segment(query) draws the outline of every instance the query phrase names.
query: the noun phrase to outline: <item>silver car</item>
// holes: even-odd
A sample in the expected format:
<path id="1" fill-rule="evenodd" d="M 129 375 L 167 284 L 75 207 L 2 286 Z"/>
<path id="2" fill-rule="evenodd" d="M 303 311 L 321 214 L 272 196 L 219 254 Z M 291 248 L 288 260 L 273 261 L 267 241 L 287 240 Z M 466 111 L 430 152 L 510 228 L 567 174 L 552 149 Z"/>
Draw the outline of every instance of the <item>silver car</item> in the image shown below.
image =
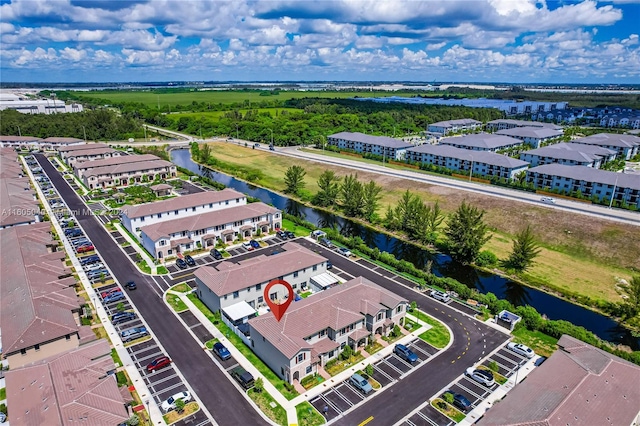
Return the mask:
<path id="1" fill-rule="evenodd" d="M 533 350 L 526 346 L 522 344 L 513 342 L 509 342 L 507 346 L 508 349 L 516 353 L 529 359 L 530 359 L 536 354 Z"/>
<path id="2" fill-rule="evenodd" d="M 493 375 L 490 371 L 486 370 L 478 369 L 471 367 L 466 370 L 465 374 L 477 382 L 489 387 L 494 386 L 495 382 Z"/>

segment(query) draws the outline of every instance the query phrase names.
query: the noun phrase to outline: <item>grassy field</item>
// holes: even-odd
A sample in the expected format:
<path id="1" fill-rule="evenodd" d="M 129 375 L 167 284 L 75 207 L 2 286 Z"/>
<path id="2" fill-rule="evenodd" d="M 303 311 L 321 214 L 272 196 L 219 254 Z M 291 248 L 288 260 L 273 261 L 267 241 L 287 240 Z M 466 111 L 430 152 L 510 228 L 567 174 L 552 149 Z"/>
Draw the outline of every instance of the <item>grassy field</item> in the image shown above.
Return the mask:
<path id="1" fill-rule="evenodd" d="M 209 111 L 207 112 L 183 112 L 173 113 L 166 116 L 170 120 L 176 121 L 183 117 L 213 119 L 218 119 L 228 113 L 229 111 Z M 293 112 L 301 112 L 301 109 L 293 108 L 260 108 L 258 109 L 243 109 L 237 110 L 243 115 L 250 111 L 256 111 L 260 114 L 265 113 L 269 113 L 273 118 L 284 111 Z"/>
<path id="2" fill-rule="evenodd" d="M 301 426 L 318 426 L 322 425 L 326 423 L 324 416 L 317 411 L 309 402 L 306 401 L 302 403 L 297 405 L 296 408 L 298 423 Z"/>
<path id="3" fill-rule="evenodd" d="M 379 97 L 397 95 L 397 93 L 367 92 L 339 92 L 317 91 L 308 92 L 300 91 L 282 92 L 268 96 L 260 96 L 265 92 L 253 91 L 249 92 L 237 91 L 213 91 L 200 91 L 169 93 L 157 93 L 153 91 L 106 91 L 84 92 L 80 96 L 107 100 L 112 103 L 131 102 L 136 102 L 151 106 L 160 104 L 161 108 L 167 104 L 174 105 L 180 104 L 185 105 L 195 102 L 209 102 L 215 104 L 227 104 L 247 102 L 256 102 L 276 100 L 280 101 L 287 100 L 313 97 L 324 98 L 348 98 L 356 96 L 361 97 Z"/>
<path id="4" fill-rule="evenodd" d="M 415 193 L 428 203 L 438 202 L 445 213 L 452 213 L 464 200 L 486 211 L 485 218 L 494 235 L 485 247 L 495 253 L 500 258 L 505 258 L 511 250 L 512 238 L 526 222 L 532 224 L 535 234 L 543 249 L 535 264 L 527 273 L 526 277 L 529 282 L 588 296 L 596 299 L 617 302 L 622 300 L 616 289 L 616 278 L 631 279 L 632 273 L 631 268 L 640 269 L 640 228 L 590 217 L 483 195 L 366 172 L 358 172 L 358 178 L 363 181 L 374 180 L 383 187 L 383 196 L 378 214 L 383 215 L 388 205 L 394 206 L 407 189 Z M 281 156 L 228 143 L 211 143 L 212 156 L 224 162 L 260 172 L 260 178 L 252 183 L 280 191 L 285 187 L 284 174 L 287 168 L 294 163 L 305 167 L 305 193 L 314 194 L 318 191 L 317 179 L 324 170 L 332 169 L 341 177 L 355 172 L 351 169 Z"/>

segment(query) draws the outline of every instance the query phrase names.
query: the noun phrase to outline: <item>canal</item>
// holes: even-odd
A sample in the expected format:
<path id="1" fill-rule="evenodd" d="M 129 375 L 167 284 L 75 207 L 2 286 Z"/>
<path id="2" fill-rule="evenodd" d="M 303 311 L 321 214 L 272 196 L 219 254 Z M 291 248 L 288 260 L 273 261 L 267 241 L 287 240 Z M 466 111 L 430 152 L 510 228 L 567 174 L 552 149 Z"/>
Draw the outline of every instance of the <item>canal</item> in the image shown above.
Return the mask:
<path id="1" fill-rule="evenodd" d="M 416 246 L 339 216 L 309 207 L 269 190 L 249 184 L 233 177 L 196 164 L 191 160 L 190 151 L 186 149 L 171 150 L 171 159 L 176 165 L 187 169 L 202 176 L 210 178 L 238 191 L 245 193 L 292 215 L 298 216 L 320 227 L 334 227 L 346 236 L 356 235 L 362 238 L 368 246 L 393 254 L 399 259 L 411 262 L 417 267 L 422 268 L 428 261 L 432 261 L 432 272 L 439 276 L 451 277 L 483 293 L 491 292 L 499 298 L 507 300 L 516 306 L 529 305 L 535 308 L 540 313 L 554 320 L 565 320 L 584 327 L 603 339 L 618 344 L 628 345 L 634 350 L 640 350 L 640 338 L 636 338 L 626 329 L 610 318 L 535 289 L 521 285 L 501 276 L 480 271 L 472 267 L 458 264 L 445 254 L 433 254 Z"/>

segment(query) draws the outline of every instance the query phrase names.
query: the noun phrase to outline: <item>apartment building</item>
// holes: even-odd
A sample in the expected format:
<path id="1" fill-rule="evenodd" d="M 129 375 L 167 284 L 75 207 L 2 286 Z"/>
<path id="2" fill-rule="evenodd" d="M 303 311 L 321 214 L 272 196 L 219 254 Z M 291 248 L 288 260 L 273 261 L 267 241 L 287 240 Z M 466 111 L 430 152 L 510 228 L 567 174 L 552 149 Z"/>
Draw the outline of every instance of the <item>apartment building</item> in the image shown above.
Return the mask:
<path id="1" fill-rule="evenodd" d="M 388 335 L 396 325 L 402 324 L 406 311 L 408 301 L 362 277 L 357 277 L 343 284 L 291 304 L 279 322 L 271 315 L 262 315 L 248 320 L 251 348 L 280 378 L 290 383 L 302 380 L 304 377 L 318 372 L 318 368 L 338 356 L 343 348 L 348 345 L 355 350 L 366 345 L 372 335 Z"/>
<path id="2" fill-rule="evenodd" d="M 537 189 L 562 191 L 569 194 L 579 192 L 586 197 L 594 197 L 603 202 L 614 201 L 620 203 L 625 203 L 640 208 L 640 175 L 611 172 L 584 166 L 571 166 L 556 164 L 547 164 L 527 169 L 526 181 L 531 184 Z"/>
<path id="3" fill-rule="evenodd" d="M 524 120 L 508 119 L 498 119 L 487 122 L 486 126 L 487 130 L 492 131 L 496 131 L 521 127 L 527 127 L 544 128 L 561 131 L 564 129 L 560 126 L 552 123 Z"/>
<path id="4" fill-rule="evenodd" d="M 172 178 L 177 176 L 177 167 L 171 162 L 159 159 L 142 162 L 128 163 L 121 163 L 119 157 L 107 159 L 109 165 L 93 168 L 85 172 L 82 180 L 87 187 L 91 189 L 104 188 L 119 186 L 135 185 L 144 181 L 153 181 L 157 179 L 165 179 Z"/>
<path id="5" fill-rule="evenodd" d="M 262 255 L 234 263 L 230 261 L 224 261 L 214 266 L 206 266 L 198 268 L 194 273 L 196 284 L 196 293 L 200 299 L 212 312 L 222 311 L 238 303 L 247 304 L 254 310 L 266 306 L 264 294 L 264 289 L 271 280 L 279 278 L 288 282 L 296 292 L 308 286 L 310 278 L 325 272 L 327 259 L 294 242 L 288 242 L 281 246 L 284 251 L 270 256 Z M 268 296 L 272 301 L 283 301 L 287 293 L 283 286 L 274 286 Z"/>
<path id="6" fill-rule="evenodd" d="M 442 134 L 444 136 L 451 133 L 455 133 L 463 131 L 474 131 L 482 128 L 482 122 L 472 119 L 459 119 L 455 120 L 451 120 L 433 123 L 428 125 L 428 131 L 430 132 Z"/>
<path id="7" fill-rule="evenodd" d="M 440 145 L 446 145 L 467 150 L 478 151 L 486 151 L 495 152 L 501 150 L 522 146 L 524 142 L 522 140 L 507 136 L 485 133 L 479 133 L 477 134 L 472 134 L 459 137 L 450 137 L 439 140 Z"/>
<path id="8" fill-rule="evenodd" d="M 87 172 L 93 169 L 101 167 L 110 166 L 114 164 L 113 160 L 109 158 L 98 159 L 80 162 L 73 164 L 73 170 L 77 177 L 82 180 Z M 118 164 L 122 164 L 139 163 L 158 160 L 159 159 L 156 155 L 149 154 L 135 155 L 131 154 L 129 155 L 120 155 L 117 160 Z M 85 151 L 77 151 L 79 154 Z"/>
<path id="9" fill-rule="evenodd" d="M 96 142 L 86 143 L 84 142 L 72 145 L 65 146 L 61 146 L 57 148 L 58 153 L 63 160 L 66 160 L 67 156 L 72 155 L 80 151 L 101 148 L 109 148 L 109 145 L 104 143 L 94 143 Z"/>
<path id="10" fill-rule="evenodd" d="M 100 339 L 77 348 L 19 368 L 13 368 L 5 373 L 7 406 L 9 407 L 11 424 L 15 426 L 25 425 L 71 425 L 75 424 L 98 425 L 115 425 L 124 424 L 129 417 L 124 398 L 118 387 L 115 375 L 115 367 L 108 340 Z"/>
<path id="11" fill-rule="evenodd" d="M 0 239 L 2 275 L 0 282 L 0 322 L 2 326 L 2 341 L 3 355 L 12 369 L 19 367 L 77 348 L 82 342 L 95 340 L 95 336 L 90 327 L 80 326 L 80 313 L 84 300 L 75 293 L 75 279 L 64 263 L 65 255 L 64 251 L 57 251 L 57 242 L 53 240 L 51 233 L 51 223 L 42 222 L 30 225 L 15 227 L 0 230 Z"/>
<path id="12" fill-rule="evenodd" d="M 39 204 L 35 192 L 32 188 L 30 182 L 29 177 L 23 169 L 22 163 L 14 149 L 3 146 L 0 150 L 0 229 L 23 225 L 27 225 L 41 221 L 42 217 Z"/>
<path id="13" fill-rule="evenodd" d="M 154 202 L 132 206 L 128 205 L 121 208 L 121 220 L 126 229 L 133 234 L 138 235 L 140 228 L 169 220 L 178 219 L 247 204 L 246 195 L 232 189 L 227 188 L 220 191 L 209 191 L 191 194 Z"/>
<path id="14" fill-rule="evenodd" d="M 615 151 L 595 145 L 590 145 L 575 143 L 559 143 L 545 147 L 522 152 L 519 159 L 530 163 L 532 167 L 545 164 L 559 164 L 584 166 L 596 168 L 600 168 L 605 163 L 609 161 L 614 160 L 617 154 Z"/>
<path id="15" fill-rule="evenodd" d="M 414 145 L 396 139 L 384 136 L 373 136 L 355 132 L 341 132 L 327 137 L 327 143 L 330 145 L 364 154 L 372 154 L 382 156 L 388 159 L 403 160 L 406 149 Z"/>
<path id="16" fill-rule="evenodd" d="M 181 218 L 168 220 L 145 226 L 140 227 L 140 240 L 145 249 L 158 259 L 174 255 L 178 253 L 197 248 L 212 248 L 219 242 L 227 243 L 239 239 L 251 239 L 257 232 L 266 233 L 280 227 L 282 222 L 281 211 L 263 203 L 259 202 L 227 208 L 221 210 L 187 216 Z"/>
<path id="17" fill-rule="evenodd" d="M 102 148 L 98 147 L 98 148 L 89 149 L 74 151 L 67 153 L 65 160 L 68 165 L 73 167 L 75 165 L 84 162 L 95 160 L 109 159 L 117 157 L 120 157 L 121 153 L 122 152 L 109 147 Z"/>
<path id="18" fill-rule="evenodd" d="M 9 147 L 22 150 L 25 149 L 37 149 L 42 139 L 37 137 L 26 136 L 8 135 L 0 135 L 0 147 Z"/>
<path id="19" fill-rule="evenodd" d="M 638 154 L 640 150 L 640 137 L 632 135 L 626 134 L 598 133 L 590 136 L 577 139 L 572 142 L 598 146 L 612 150 L 617 152 L 617 157 L 625 160 L 629 160 Z"/>
<path id="20" fill-rule="evenodd" d="M 487 151 L 474 151 L 462 149 L 447 145 L 428 145 L 426 144 L 407 150 L 407 159 L 419 164 L 429 164 L 468 174 L 471 172 L 472 174 L 490 177 L 494 176 L 507 179 L 512 179 L 518 174 L 526 170 L 530 164 L 526 162 L 503 155 Z"/>
<path id="21" fill-rule="evenodd" d="M 553 141 L 559 138 L 563 135 L 563 131 L 545 127 L 515 127 L 507 129 L 500 130 L 495 133 L 497 135 L 505 136 L 518 139 L 531 146 L 534 148 L 539 148 L 541 144 Z"/>

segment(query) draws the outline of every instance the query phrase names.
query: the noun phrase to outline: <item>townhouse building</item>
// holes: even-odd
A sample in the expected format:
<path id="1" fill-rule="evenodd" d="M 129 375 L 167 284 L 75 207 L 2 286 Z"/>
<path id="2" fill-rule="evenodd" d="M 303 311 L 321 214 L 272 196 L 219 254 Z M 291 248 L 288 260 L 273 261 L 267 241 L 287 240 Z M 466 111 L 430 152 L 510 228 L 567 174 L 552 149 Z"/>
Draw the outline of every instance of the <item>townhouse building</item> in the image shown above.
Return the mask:
<path id="1" fill-rule="evenodd" d="M 197 248 L 212 248 L 219 242 L 229 243 L 236 239 L 249 239 L 258 233 L 266 233 L 280 227 L 282 220 L 281 211 L 263 203 L 259 202 L 227 208 L 220 210 L 197 214 L 175 219 L 167 220 L 150 225 L 142 226 L 140 230 L 140 240 L 145 249 L 155 257 L 159 259 Z"/>
<path id="2" fill-rule="evenodd" d="M 116 381 L 114 361 L 111 357 L 111 349 L 107 339 L 100 339 L 77 348 L 19 368 L 13 368 L 5 374 L 7 404 L 10 408 L 10 420 L 12 425 L 71 425 L 75 424 L 100 425 L 116 425 L 123 424 L 130 418 L 125 401 Z"/>
<path id="3" fill-rule="evenodd" d="M 108 159 L 112 164 L 100 167 L 96 167 L 85 172 L 82 180 L 89 189 L 106 188 L 117 186 L 135 185 L 144 181 L 153 181 L 157 179 L 165 179 L 172 178 L 177 176 L 177 170 L 176 165 L 168 161 L 159 159 L 142 162 L 128 163 L 120 163 L 120 159 L 118 157 Z"/>
<path id="4" fill-rule="evenodd" d="M 601 127 L 620 127 L 634 129 L 640 129 L 640 115 L 636 114 L 616 114 L 606 115 L 601 118 L 599 123 Z"/>
<path id="5" fill-rule="evenodd" d="M 596 198 L 602 202 L 610 202 L 623 203 L 640 208 L 640 175 L 634 174 L 617 173 L 583 166 L 570 166 L 558 164 L 547 164 L 528 169 L 526 176 L 526 182 L 532 184 L 536 189 L 547 190 L 558 190 L 568 194 L 580 192 L 583 196 Z"/>
<path id="6" fill-rule="evenodd" d="M 459 119 L 453 120 L 442 121 L 430 124 L 429 124 L 427 129 L 429 132 L 436 133 L 443 135 L 465 131 L 474 131 L 482 128 L 482 122 L 472 119 Z"/>
<path id="7" fill-rule="evenodd" d="M 599 133 L 574 140 L 573 142 L 578 143 L 598 146 L 612 150 L 617 152 L 617 158 L 628 160 L 637 155 L 640 149 L 640 137 L 627 134 Z"/>
<path id="8" fill-rule="evenodd" d="M 95 148 L 67 152 L 65 158 L 66 164 L 72 167 L 80 163 L 96 160 L 109 159 L 119 157 L 122 153 L 119 151 L 109 147 L 93 147 Z"/>
<path id="9" fill-rule="evenodd" d="M 42 220 L 42 213 L 35 193 L 30 184 L 29 178 L 23 168 L 14 149 L 7 147 L 2 147 L 0 153 L 0 229 L 23 225 L 33 224 Z"/>
<path id="10" fill-rule="evenodd" d="M 0 147 L 9 147 L 22 150 L 27 149 L 37 149 L 39 146 L 39 144 L 42 139 L 37 137 L 26 136 L 8 135 L 0 135 Z"/>
<path id="11" fill-rule="evenodd" d="M 355 351 L 361 346 L 365 346 L 373 335 L 387 336 L 395 326 L 403 323 L 408 301 L 362 277 L 357 277 L 343 284 L 291 304 L 279 322 L 271 315 L 261 315 L 248 320 L 250 335 L 250 347 L 279 377 L 290 383 L 301 380 L 305 377 L 315 373 L 329 361 L 336 358 L 345 346 L 350 345 Z"/>
<path id="12" fill-rule="evenodd" d="M 109 148 L 109 145 L 104 143 L 95 143 L 97 142 L 86 143 L 83 141 L 82 143 L 74 144 L 75 145 L 60 146 L 56 149 L 59 155 L 63 160 L 66 160 L 67 156 L 72 155 L 80 151 L 101 148 Z"/>
<path id="13" fill-rule="evenodd" d="M 396 139 L 384 136 L 373 136 L 355 132 L 341 132 L 327 136 L 327 143 L 330 145 L 364 154 L 367 153 L 382 156 L 388 159 L 400 160 L 404 159 L 405 150 L 413 145 Z"/>
<path id="14" fill-rule="evenodd" d="M 486 133 L 479 133 L 477 134 L 466 135 L 459 137 L 450 137 L 442 139 L 438 142 L 442 145 L 446 145 L 467 150 L 480 151 L 486 151 L 495 152 L 500 150 L 522 146 L 524 141 L 512 137 Z"/>
<path id="15" fill-rule="evenodd" d="M 224 261 L 214 266 L 199 267 L 194 274 L 197 288 L 196 293 L 199 298 L 213 312 L 222 311 L 223 313 L 231 307 L 238 304 L 249 306 L 253 312 L 258 309 L 266 307 L 264 290 L 269 282 L 274 279 L 279 278 L 288 282 L 297 293 L 309 285 L 309 281 L 312 277 L 326 272 L 327 259 L 294 242 L 288 242 L 281 246 L 282 252 L 270 256 L 262 255 L 234 263 L 230 261 Z M 272 301 L 283 301 L 288 294 L 283 286 L 273 286 L 268 297 Z"/>
<path id="16" fill-rule="evenodd" d="M 552 123 L 539 122 L 535 121 L 524 120 L 510 119 L 498 119 L 487 122 L 486 126 L 487 130 L 492 131 L 498 131 L 507 129 L 511 129 L 521 127 L 526 127 L 545 128 L 549 129 L 562 131 L 562 127 Z"/>
<path id="17" fill-rule="evenodd" d="M 507 129 L 500 130 L 495 133 L 497 135 L 506 136 L 520 140 L 534 148 L 539 148 L 541 144 L 556 140 L 564 135 L 562 131 L 546 127 L 515 127 Z"/>
<path id="18" fill-rule="evenodd" d="M 132 206 L 128 205 L 121 208 L 120 220 L 125 228 L 134 235 L 138 235 L 141 227 L 150 225 L 174 219 L 178 219 L 247 204 L 246 195 L 232 189 L 228 188 L 219 191 L 209 191 L 181 196 L 164 200 Z"/>
<path id="19" fill-rule="evenodd" d="M 0 322 L 2 326 L 2 348 L 4 358 L 8 360 L 11 370 L 76 348 L 82 343 L 95 340 L 95 335 L 89 326 L 80 326 L 80 313 L 84 300 L 75 293 L 75 279 L 72 275 L 72 271 L 64 265 L 65 253 L 57 250 L 57 245 L 50 232 L 50 223 L 43 222 L 30 225 L 15 227 L 0 230 L 0 240 L 2 275 L 0 282 Z"/>
<path id="20" fill-rule="evenodd" d="M 616 159 L 616 152 L 599 146 L 574 143 L 559 143 L 545 147 L 522 152 L 519 159 L 530 163 L 532 167 L 545 164 L 558 164 L 584 166 L 596 168 L 600 168 L 604 163 Z"/>
<path id="21" fill-rule="evenodd" d="M 109 158 L 98 159 L 80 162 L 73 164 L 73 170 L 77 177 L 82 180 L 87 172 L 93 169 L 101 167 L 110 166 L 114 164 L 113 160 Z M 120 155 L 117 160 L 117 164 L 124 164 L 137 163 L 158 160 L 160 159 L 156 156 L 151 154 L 143 154 L 139 155 Z M 76 151 L 80 153 L 84 151 Z"/>
<path id="22" fill-rule="evenodd" d="M 512 179 L 518 174 L 528 169 L 529 163 L 503 155 L 487 151 L 475 151 L 453 147 L 448 145 L 428 145 L 426 144 L 407 150 L 407 159 L 420 164 L 429 164 L 465 173 L 471 173 L 475 175 Z"/>

